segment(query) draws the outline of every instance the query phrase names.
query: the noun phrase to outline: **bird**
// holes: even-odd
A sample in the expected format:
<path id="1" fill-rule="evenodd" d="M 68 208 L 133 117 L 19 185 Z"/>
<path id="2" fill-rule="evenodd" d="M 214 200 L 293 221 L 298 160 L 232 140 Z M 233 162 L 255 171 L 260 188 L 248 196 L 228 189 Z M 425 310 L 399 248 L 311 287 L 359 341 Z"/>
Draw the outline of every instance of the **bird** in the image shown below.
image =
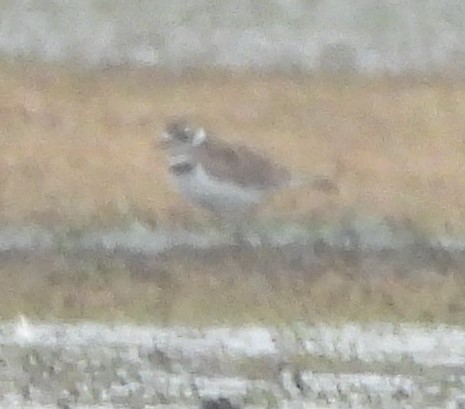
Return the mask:
<path id="1" fill-rule="evenodd" d="M 160 144 L 167 153 L 168 159 L 168 170 L 171 180 L 178 191 L 187 201 L 208 211 L 222 219 L 234 221 L 255 209 L 262 203 L 265 198 L 278 191 L 287 188 L 306 186 L 327 192 L 335 191 L 335 186 L 331 179 L 325 176 L 318 175 L 310 177 L 297 177 L 262 153 L 243 145 L 228 143 L 202 128 L 194 126 L 185 119 L 177 119 L 168 122 L 164 131 L 161 136 Z"/>

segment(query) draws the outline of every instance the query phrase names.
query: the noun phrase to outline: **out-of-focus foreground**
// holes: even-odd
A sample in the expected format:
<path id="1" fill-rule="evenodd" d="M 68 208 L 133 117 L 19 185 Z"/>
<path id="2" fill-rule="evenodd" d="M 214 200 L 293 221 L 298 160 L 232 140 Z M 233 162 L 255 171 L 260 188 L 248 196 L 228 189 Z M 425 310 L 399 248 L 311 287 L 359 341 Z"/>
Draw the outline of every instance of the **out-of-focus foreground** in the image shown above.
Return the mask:
<path id="1" fill-rule="evenodd" d="M 201 399 L 222 397 L 230 399 L 241 408 L 328 408 L 395 409 L 405 406 L 416 408 L 456 408 L 463 404 L 465 341 L 465 332 L 461 329 L 445 326 L 427 328 L 415 325 L 378 324 L 365 326 L 351 325 L 331 326 L 327 325 L 274 327 L 255 326 L 235 329 L 224 327 L 196 329 L 178 326 L 166 328 L 129 325 L 110 326 L 93 323 L 75 324 L 49 323 L 7 322 L 0 325 L 3 364 L 1 370 L 0 405 L 11 408 L 30 408 L 69 407 L 93 409 L 129 408 L 136 409 L 148 408 L 199 409 Z"/>

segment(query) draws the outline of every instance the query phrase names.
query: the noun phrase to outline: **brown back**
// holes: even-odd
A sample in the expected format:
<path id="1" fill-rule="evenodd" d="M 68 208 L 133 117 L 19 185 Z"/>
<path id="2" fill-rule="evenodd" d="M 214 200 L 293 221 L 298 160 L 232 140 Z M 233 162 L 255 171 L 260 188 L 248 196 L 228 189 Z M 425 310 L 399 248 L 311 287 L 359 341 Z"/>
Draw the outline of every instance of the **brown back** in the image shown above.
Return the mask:
<path id="1" fill-rule="evenodd" d="M 206 172 L 217 178 L 230 181 L 242 186 L 257 189 L 268 190 L 285 186 L 290 180 L 290 175 L 288 171 L 278 166 L 262 155 L 244 146 L 239 146 L 229 145 L 219 140 L 215 140 L 207 139 L 203 144 L 193 149 L 193 157 L 202 165 Z"/>

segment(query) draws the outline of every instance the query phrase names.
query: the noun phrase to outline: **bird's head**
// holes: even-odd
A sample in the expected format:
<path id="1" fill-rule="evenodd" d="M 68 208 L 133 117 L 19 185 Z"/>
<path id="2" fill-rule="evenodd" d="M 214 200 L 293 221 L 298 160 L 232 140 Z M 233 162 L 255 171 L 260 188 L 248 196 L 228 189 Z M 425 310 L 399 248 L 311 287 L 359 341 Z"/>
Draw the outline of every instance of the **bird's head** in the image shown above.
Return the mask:
<path id="1" fill-rule="evenodd" d="M 205 130 L 202 128 L 197 128 L 193 126 L 188 122 L 184 120 L 176 120 L 168 123 L 161 137 L 161 146 L 169 151 L 173 154 L 177 154 L 188 153 L 193 148 L 200 146 L 205 142 L 207 138 Z"/>

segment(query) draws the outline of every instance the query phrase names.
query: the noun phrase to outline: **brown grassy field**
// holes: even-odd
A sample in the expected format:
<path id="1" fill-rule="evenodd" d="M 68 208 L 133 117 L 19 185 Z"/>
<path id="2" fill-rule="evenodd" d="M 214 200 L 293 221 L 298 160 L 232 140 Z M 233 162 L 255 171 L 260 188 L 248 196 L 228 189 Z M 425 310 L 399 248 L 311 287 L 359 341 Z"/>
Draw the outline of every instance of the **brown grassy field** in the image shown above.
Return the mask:
<path id="1" fill-rule="evenodd" d="M 195 73 L 181 77 L 144 69 L 119 68 L 92 72 L 28 62 L 0 63 L 0 116 L 2 133 L 0 139 L 0 224 L 5 225 L 41 224 L 50 227 L 63 226 L 73 229 L 91 229 L 139 221 L 152 226 L 169 223 L 186 225 L 211 222 L 207 214 L 188 206 L 167 183 L 164 156 L 152 141 L 162 130 L 168 117 L 183 115 L 193 118 L 229 141 L 240 142 L 267 152 L 278 162 L 299 173 L 326 173 L 337 176 L 338 195 L 317 194 L 310 196 L 299 190 L 281 193 L 262 206 L 259 217 L 332 221 L 355 215 L 374 215 L 411 223 L 432 234 L 465 232 L 465 192 L 462 175 L 465 162 L 465 83 L 414 79 L 353 79 L 349 81 L 300 76 L 218 73 Z M 226 268 L 231 274 L 218 276 L 218 267 L 192 269 L 183 264 L 171 264 L 160 280 L 137 279 L 124 265 L 117 262 L 76 265 L 59 256 L 46 261 L 28 260 L 1 263 L 0 310 L 4 317 L 22 312 L 42 317 L 91 318 L 131 318 L 204 323 L 218 320 L 279 322 L 294 319 L 395 319 L 461 322 L 465 308 L 463 297 L 465 283 L 461 276 L 452 274 L 425 281 L 410 278 L 369 281 L 334 271 L 313 280 L 304 280 L 299 276 L 273 281 L 267 275 L 250 273 L 234 263 Z"/>
<path id="2" fill-rule="evenodd" d="M 300 191 L 282 192 L 262 207 L 260 215 L 289 218 L 310 217 L 326 219 L 342 217 L 347 214 L 377 215 L 413 221 L 429 232 L 465 231 L 465 192 L 462 175 L 465 162 L 465 84 L 392 79 L 355 80 L 348 82 L 298 76 L 212 73 L 199 73 L 179 78 L 148 70 L 118 69 L 86 73 L 65 68 L 28 63 L 2 63 L 0 67 L 1 90 L 0 111 L 2 134 L 0 141 L 0 223 L 5 224 L 35 223 L 49 225 L 63 224 L 75 228 L 83 228 L 117 224 L 137 220 L 151 224 L 168 222 L 188 223 L 194 220 L 209 222 L 204 214 L 189 207 L 173 190 L 167 182 L 163 154 L 154 145 L 153 140 L 161 131 L 168 117 L 183 115 L 192 117 L 227 140 L 243 143 L 261 149 L 296 172 L 338 174 L 339 195 L 308 195 Z"/>
<path id="3" fill-rule="evenodd" d="M 131 265 L 116 257 L 76 258 L 57 255 L 49 257 L 28 257 L 2 262 L 0 266 L 0 316 L 13 318 L 19 314 L 42 319 L 66 319 L 131 320 L 161 324 L 183 324 L 196 325 L 257 323 L 275 325 L 298 321 L 313 323 L 322 321 L 340 323 L 348 320 L 366 322 L 381 321 L 465 324 L 464 275 L 452 272 L 446 275 L 430 274 L 400 276 L 395 274 L 379 275 L 369 271 L 351 274 L 344 267 L 315 276 L 311 271 L 293 272 L 278 270 L 273 273 L 265 273 L 250 266 L 247 257 L 231 257 L 212 264 L 190 259 L 163 261 L 154 259 L 149 268 Z"/>

